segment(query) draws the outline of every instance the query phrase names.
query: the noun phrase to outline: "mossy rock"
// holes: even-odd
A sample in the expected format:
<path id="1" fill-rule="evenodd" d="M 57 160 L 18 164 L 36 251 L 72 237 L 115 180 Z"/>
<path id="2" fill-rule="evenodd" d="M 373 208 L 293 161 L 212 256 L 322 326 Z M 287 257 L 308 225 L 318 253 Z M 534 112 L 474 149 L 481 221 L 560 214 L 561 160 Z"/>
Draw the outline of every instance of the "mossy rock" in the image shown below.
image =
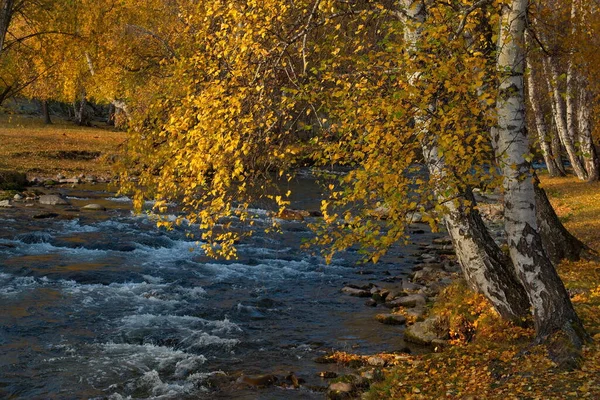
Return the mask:
<path id="1" fill-rule="evenodd" d="M 0 171 L 0 190 L 23 190 L 27 186 L 28 182 L 25 174 L 23 173 L 12 171 Z"/>
<path id="2" fill-rule="evenodd" d="M 15 195 L 19 193 L 19 191 L 17 190 L 3 190 L 5 191 L 0 191 L 0 201 L 5 200 L 13 200 Z"/>

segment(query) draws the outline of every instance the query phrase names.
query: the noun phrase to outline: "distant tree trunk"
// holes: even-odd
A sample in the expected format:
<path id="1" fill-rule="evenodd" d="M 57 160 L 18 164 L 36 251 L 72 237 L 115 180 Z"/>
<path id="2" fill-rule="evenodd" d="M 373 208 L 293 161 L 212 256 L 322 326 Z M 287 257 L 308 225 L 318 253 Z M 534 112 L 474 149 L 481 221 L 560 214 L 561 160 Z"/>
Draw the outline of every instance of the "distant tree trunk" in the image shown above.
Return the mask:
<path id="1" fill-rule="evenodd" d="M 41 103 L 42 112 L 44 119 L 44 123 L 48 125 L 48 124 L 52 124 L 51 117 L 49 111 L 49 105 L 47 100 L 43 100 Z"/>
<path id="2" fill-rule="evenodd" d="M 535 175 L 534 182 L 536 213 L 536 218 L 539 226 L 539 230 L 544 247 L 548 256 L 554 265 L 558 265 L 561 260 L 565 259 L 574 261 L 579 260 L 584 252 L 588 250 L 587 246 L 569 232 L 564 226 L 556 214 L 545 192 L 539 185 L 539 179 Z"/>
<path id="3" fill-rule="evenodd" d="M 107 125 L 111 126 L 115 126 L 115 118 L 116 108 L 113 103 L 110 103 L 109 106 L 108 110 Z"/>
<path id="4" fill-rule="evenodd" d="M 592 131 L 590 122 L 591 118 L 590 107 L 592 100 L 586 87 L 587 83 L 584 79 L 581 79 L 582 83 L 579 90 L 578 115 L 580 148 L 583 155 L 584 164 L 587 174 L 587 181 L 596 181 L 600 180 L 600 161 L 595 147 L 593 142 Z"/>
<path id="5" fill-rule="evenodd" d="M 565 109 L 564 101 L 560 92 L 558 83 L 559 75 L 555 65 L 555 60 L 548 56 L 544 63 L 548 81 L 548 85 L 552 95 L 552 105 L 554 118 L 558 135 L 567 153 L 569 160 L 576 175 L 580 179 L 585 180 L 587 176 L 584 168 L 578 156 L 574 143 L 574 139 L 572 135 L 573 131 L 569 127 L 568 121 L 565 117 L 568 113 Z"/>
<path id="6" fill-rule="evenodd" d="M 498 125 L 495 138 L 497 158 L 503 172 L 505 195 L 505 225 L 510 255 L 517 273 L 528 295 L 533 311 L 537 342 L 547 342 L 552 356 L 563 367 L 572 367 L 579 355 L 578 351 L 588 337 L 571 303 L 568 293 L 544 249 L 537 221 L 534 178 L 530 163 L 524 158 L 529 151 L 529 144 L 526 134 L 524 92 L 524 72 L 525 50 L 524 32 L 528 4 L 528 0 L 514 0 L 502 6 L 501 20 L 498 47 L 497 67 L 500 78 L 497 100 Z"/>
<path id="7" fill-rule="evenodd" d="M 80 94 L 80 99 L 75 99 L 73 103 L 73 107 L 74 113 L 75 123 L 80 126 L 85 126 L 89 125 L 89 117 L 86 110 L 87 102 L 86 93 L 84 89 Z"/>
<path id="8" fill-rule="evenodd" d="M 14 10 L 14 0 L 0 0 L 0 57 L 2 53 L 6 36 L 12 17 Z"/>
<path id="9" fill-rule="evenodd" d="M 529 303 L 524 289 L 514 274 L 510 261 L 502 252 L 490 235 L 475 207 L 475 201 L 470 190 L 466 195 L 472 206 L 465 207 L 442 193 L 446 191 L 439 187 L 435 194 L 438 201 L 446 206 L 448 211 L 443 220 L 451 238 L 465 279 L 471 288 L 485 296 L 502 317 L 521 324 L 529 313 Z M 421 146 L 427 167 L 432 177 L 439 180 L 442 184 L 450 172 L 439 150 L 435 137 L 427 128 L 429 120 L 427 113 L 421 112 L 415 118 L 415 125 L 421 132 Z M 405 16 L 405 38 L 413 51 L 417 51 L 420 34 L 419 26 L 426 20 L 426 5 L 421 1 L 403 0 Z M 430 109 L 435 111 L 435 105 L 431 104 Z"/>
<path id="10" fill-rule="evenodd" d="M 557 162 L 553 155 L 551 144 L 548 140 L 549 135 L 548 134 L 547 128 L 539 101 L 539 94 L 537 91 L 533 74 L 534 70 L 528 58 L 527 63 L 528 74 L 527 75 L 527 84 L 529 100 L 534 116 L 536 128 L 538 135 L 538 139 L 542 153 L 548 172 L 551 177 L 564 176 L 563 171 L 558 167 Z"/>
<path id="11" fill-rule="evenodd" d="M 560 140 L 556 131 L 556 127 L 555 126 L 551 134 L 551 145 L 553 157 L 555 161 L 555 165 L 560 172 L 561 177 L 567 175 L 563 160 L 562 151 Z"/>

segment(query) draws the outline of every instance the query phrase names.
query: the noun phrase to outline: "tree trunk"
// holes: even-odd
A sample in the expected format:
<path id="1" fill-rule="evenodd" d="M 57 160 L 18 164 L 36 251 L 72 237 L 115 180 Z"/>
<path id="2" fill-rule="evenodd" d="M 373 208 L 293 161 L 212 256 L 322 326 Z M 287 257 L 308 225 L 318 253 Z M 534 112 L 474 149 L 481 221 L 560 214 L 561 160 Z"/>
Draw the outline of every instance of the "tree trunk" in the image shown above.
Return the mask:
<path id="1" fill-rule="evenodd" d="M 83 90 L 80 97 L 79 102 L 76 98 L 73 103 L 73 107 L 75 119 L 75 123 L 80 126 L 85 126 L 89 125 L 88 116 L 86 110 L 87 101 L 86 94 L 85 90 Z"/>
<path id="2" fill-rule="evenodd" d="M 115 118 L 116 108 L 113 103 L 110 103 L 109 106 L 108 110 L 107 125 L 111 126 L 115 126 Z"/>
<path id="3" fill-rule="evenodd" d="M 528 0 L 514 0 L 502 6 L 501 23 L 498 47 L 497 67 L 500 79 L 497 102 L 498 125 L 495 138 L 497 158 L 504 177 L 505 202 L 505 225 L 510 255 L 517 273 L 528 295 L 533 311 L 537 342 L 546 342 L 550 344 L 551 355 L 564 367 L 573 367 L 579 355 L 578 351 L 582 346 L 587 337 L 582 324 L 574 310 L 568 294 L 553 265 L 545 252 L 537 223 L 534 178 L 530 164 L 524 156 L 530 151 L 526 133 L 524 94 L 523 82 L 525 53 L 524 34 Z"/>
<path id="4" fill-rule="evenodd" d="M 579 94 L 578 115 L 580 148 L 582 153 L 588 181 L 598 181 L 600 177 L 599 159 L 593 142 L 592 131 L 590 121 L 591 118 L 590 107 L 591 100 L 588 91 L 586 87 L 587 83 L 584 79 L 580 79 L 583 81 L 580 87 Z"/>
<path id="5" fill-rule="evenodd" d="M 2 53 L 6 36 L 12 17 L 14 9 L 14 0 L 0 0 L 0 57 Z"/>
<path id="6" fill-rule="evenodd" d="M 47 125 L 52 124 L 51 117 L 49 111 L 49 107 L 48 102 L 47 100 L 43 100 L 41 103 L 43 118 L 44 116 L 44 123 Z"/>
<path id="7" fill-rule="evenodd" d="M 563 160 L 562 151 L 560 140 L 556 131 L 556 128 L 552 132 L 551 139 L 551 144 L 552 152 L 555 162 L 555 164 L 561 175 L 559 176 L 565 176 L 567 175 Z"/>
<path id="8" fill-rule="evenodd" d="M 586 179 L 586 174 L 577 153 L 571 133 L 565 116 L 567 113 L 558 85 L 558 72 L 555 65 L 555 61 L 551 57 L 547 57 L 544 64 L 548 81 L 548 85 L 552 95 L 552 105 L 554 118 L 558 135 L 567 153 L 570 162 L 577 177 L 582 180 Z"/>
<path id="9" fill-rule="evenodd" d="M 438 201 L 446 206 L 448 211 L 443 220 L 451 238 L 465 279 L 472 289 L 483 294 L 502 317 L 521 324 L 529 313 L 529 303 L 524 289 L 515 276 L 509 259 L 505 256 L 490 235 L 475 207 L 475 200 L 470 192 L 467 194 L 470 206 L 461 205 L 459 201 L 450 200 L 439 186 L 435 193 Z M 443 157 L 440 153 L 434 136 L 428 130 L 429 117 L 427 113 L 421 112 L 415 118 L 415 126 L 420 131 L 422 151 L 431 177 L 442 185 L 449 172 Z M 403 0 L 405 15 L 405 38 L 412 51 L 417 51 L 420 37 L 419 25 L 425 21 L 426 11 L 423 1 Z M 430 111 L 435 111 L 435 105 L 431 104 Z M 456 194 L 457 188 L 450 188 Z"/>
<path id="10" fill-rule="evenodd" d="M 555 266 L 559 264 L 561 260 L 565 259 L 575 261 L 580 259 L 584 251 L 588 251 L 587 246 L 574 236 L 565 228 L 556 214 L 545 192 L 539 185 L 539 179 L 535 175 L 534 182 L 536 213 L 536 218 L 539 225 L 539 230 L 544 247 L 549 258 Z"/>
<path id="11" fill-rule="evenodd" d="M 529 102 L 534 115 L 535 123 L 538 135 L 538 139 L 542 153 L 548 172 L 551 177 L 564 176 L 555 159 L 553 156 L 551 144 L 548 140 L 547 126 L 546 125 L 539 101 L 539 95 L 537 92 L 533 75 L 533 69 L 528 59 L 527 66 L 528 71 L 527 78 L 527 83 Z"/>

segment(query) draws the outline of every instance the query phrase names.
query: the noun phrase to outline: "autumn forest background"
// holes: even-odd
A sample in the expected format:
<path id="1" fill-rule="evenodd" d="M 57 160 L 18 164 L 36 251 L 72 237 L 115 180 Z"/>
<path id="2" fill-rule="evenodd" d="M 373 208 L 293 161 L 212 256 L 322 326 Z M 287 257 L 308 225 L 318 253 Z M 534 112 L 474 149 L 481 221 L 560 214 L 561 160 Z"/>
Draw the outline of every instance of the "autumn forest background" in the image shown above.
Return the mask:
<path id="1" fill-rule="evenodd" d="M 189 1 L 185 0 L 0 0 L 0 159 L 3 211 L 25 210 L 25 200 L 54 195 L 78 199 L 77 184 L 108 183 L 114 196 L 127 196 L 134 212 L 150 214 L 153 226 L 167 233 L 181 228 L 207 258 L 235 262 L 250 236 L 286 232 L 286 221 L 293 221 L 312 233 L 303 238 L 302 251 L 330 265 L 348 250 L 358 255 L 353 266 L 359 269 L 388 262 L 397 247 L 414 245 L 423 231 L 436 238 L 420 247 L 436 253 L 430 260 L 424 253 L 410 275 L 391 286 L 345 284 L 343 294 L 368 298 L 371 306 L 390 309 L 374 317 L 384 325 L 402 325 L 403 340 L 425 346 L 416 355 L 390 349 L 373 355 L 335 347 L 319 360 L 345 368 L 343 374 L 320 374 L 321 386 L 303 382 L 300 370 L 281 377 L 269 370 L 256 374 L 224 372 L 217 384 L 213 375 L 185 393 L 192 396 L 200 385 L 210 393 L 230 393 L 231 386 L 250 388 L 252 398 L 283 398 L 285 392 L 262 392 L 270 386 L 328 398 L 502 399 L 593 398 L 600 397 L 600 257 L 600 161 L 597 144 L 600 133 L 600 3 L 594 0 L 294 0 Z M 317 208 L 300 211 L 292 183 L 308 171 L 320 189 Z M 138 398 L 178 398 L 166 389 L 130 389 L 119 392 Z M 40 218 L 64 218 L 63 212 L 50 211 Z M 269 223 L 257 222 L 264 204 Z M 7 389 L 7 398 L 21 398 L 18 390 Z M 0 379 L 0 393 L 12 383 Z"/>

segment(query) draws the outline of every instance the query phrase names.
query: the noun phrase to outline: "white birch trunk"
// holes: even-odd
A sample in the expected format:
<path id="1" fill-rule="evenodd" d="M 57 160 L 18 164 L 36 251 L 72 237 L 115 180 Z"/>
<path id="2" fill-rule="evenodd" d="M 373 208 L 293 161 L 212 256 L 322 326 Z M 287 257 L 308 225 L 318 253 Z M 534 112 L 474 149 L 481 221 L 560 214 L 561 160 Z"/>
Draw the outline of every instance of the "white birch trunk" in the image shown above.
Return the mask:
<path id="1" fill-rule="evenodd" d="M 558 167 L 557 165 L 557 161 L 553 156 L 551 144 L 548 140 L 548 132 L 547 128 L 539 101 L 539 95 L 536 88 L 533 76 L 533 69 L 528 59 L 527 64 L 528 73 L 527 76 L 527 84 L 529 100 L 533 113 L 540 146 L 545 163 L 550 176 L 555 177 L 564 175 Z"/>
<path id="2" fill-rule="evenodd" d="M 553 338 L 555 333 L 560 332 L 566 334 L 573 346 L 580 349 L 586 336 L 582 325 L 573 308 L 563 284 L 544 250 L 538 228 L 536 213 L 534 178 L 530 164 L 525 157 L 529 150 L 529 144 L 526 135 L 524 93 L 524 74 L 525 52 L 524 34 L 528 0 L 514 0 L 502 7 L 501 25 L 499 37 L 497 66 L 500 77 L 500 83 L 497 100 L 498 125 L 496 132 L 496 154 L 503 173 L 505 196 L 505 224 L 510 256 L 517 274 L 524 286 L 532 306 L 537 339 L 540 342 Z"/>
<path id="3" fill-rule="evenodd" d="M 578 115 L 579 131 L 579 139 L 581 151 L 583 155 L 585 169 L 586 169 L 588 181 L 598 181 L 600 178 L 600 168 L 598 155 L 593 140 L 590 119 L 591 121 L 590 105 L 591 101 L 588 90 L 586 88 L 587 82 L 583 82 L 580 86 L 579 95 Z"/>
<path id="4" fill-rule="evenodd" d="M 551 57 L 547 57 L 544 64 L 549 87 L 552 97 L 551 101 L 556 128 L 560 139 L 567 153 L 568 157 L 576 176 L 582 180 L 586 179 L 586 174 L 577 153 L 574 143 L 574 138 L 570 134 L 569 125 L 565 117 L 567 113 L 558 84 L 559 75 L 554 61 Z"/>
<path id="5" fill-rule="evenodd" d="M 581 71 L 574 71 L 572 56 L 569 60 L 569 66 L 571 70 L 573 85 L 577 85 L 578 90 L 577 95 L 577 113 L 576 118 L 578 125 L 578 138 L 584 166 L 587 176 L 587 181 L 596 181 L 600 179 L 599 163 L 598 156 L 592 137 L 590 105 L 592 103 L 592 99 L 587 88 L 589 84 L 588 80 L 582 75 Z M 586 11 L 582 3 L 572 0 L 571 17 L 573 40 L 576 40 L 578 32 L 577 27 L 580 29 L 586 29 L 587 18 Z M 574 75 L 573 72 L 579 72 Z M 572 113 L 575 114 L 575 109 Z"/>
<path id="6" fill-rule="evenodd" d="M 475 200 L 469 192 L 470 207 L 466 207 L 459 202 L 442 195 L 448 170 L 443 157 L 440 153 L 435 138 L 428 130 L 429 119 L 426 113 L 420 113 L 415 119 L 416 128 L 420 130 L 422 151 L 431 177 L 436 183 L 437 189 L 435 193 L 438 201 L 446 206 L 448 211 L 443 220 L 451 238 L 464 276 L 469 286 L 475 291 L 482 293 L 490 302 L 502 317 L 517 322 L 523 321 L 529 311 L 529 303 L 523 288 L 514 275 L 510 261 L 501 251 L 489 234 L 475 206 Z M 425 21 L 426 9 L 423 1 L 403 0 L 405 19 L 405 39 L 412 51 L 417 51 L 421 24 Z M 435 111 L 435 105 L 431 104 L 431 111 Z M 464 195 L 460 200 L 465 201 Z"/>

